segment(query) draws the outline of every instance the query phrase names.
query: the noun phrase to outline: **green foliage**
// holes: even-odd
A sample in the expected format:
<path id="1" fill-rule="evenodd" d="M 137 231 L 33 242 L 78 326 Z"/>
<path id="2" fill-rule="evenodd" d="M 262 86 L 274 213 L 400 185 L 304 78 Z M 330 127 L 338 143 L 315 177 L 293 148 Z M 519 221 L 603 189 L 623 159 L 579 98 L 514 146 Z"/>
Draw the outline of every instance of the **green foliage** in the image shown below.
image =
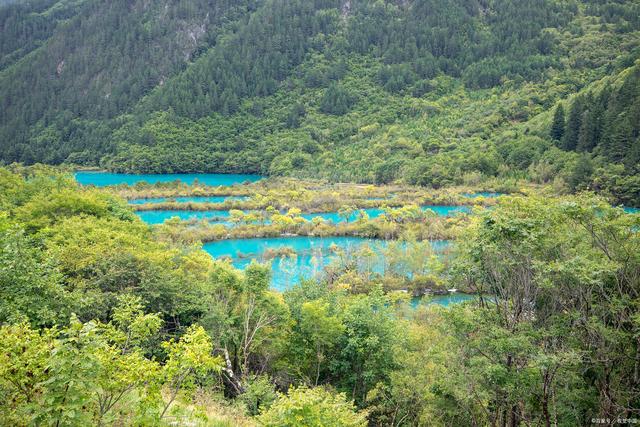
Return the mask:
<path id="1" fill-rule="evenodd" d="M 294 329 L 295 334 L 292 338 L 290 353 L 293 357 L 292 364 L 296 369 L 299 375 L 309 384 L 318 385 L 321 379 L 327 378 L 328 360 L 333 360 L 332 356 L 338 341 L 345 330 L 345 326 L 337 316 L 331 315 L 329 305 L 321 300 L 314 300 L 301 303 L 300 310 L 296 317 L 297 323 Z"/>
<path id="2" fill-rule="evenodd" d="M 170 396 L 163 409 L 160 416 L 163 417 L 177 396 L 178 392 L 185 388 L 193 387 L 197 377 L 201 377 L 211 372 L 220 372 L 222 368 L 222 358 L 212 356 L 213 345 L 210 337 L 202 326 L 192 325 L 177 342 L 172 340 L 162 344 L 167 354 L 167 361 L 163 369 L 164 380 L 169 386 Z"/>
<path id="3" fill-rule="evenodd" d="M 555 141 L 561 141 L 564 135 L 565 129 L 565 115 L 563 105 L 559 103 L 555 110 L 550 134 L 551 138 Z"/>
<path id="4" fill-rule="evenodd" d="M 386 306 L 388 300 L 378 291 L 374 291 L 370 295 L 357 297 L 346 309 L 343 315 L 345 333 L 340 337 L 339 350 L 336 360 L 332 362 L 332 370 L 342 388 L 349 391 L 353 399 L 360 404 L 365 400 L 367 393 L 379 383 L 387 380 L 389 372 L 397 367 L 396 348 L 402 345 L 403 336 L 398 333 L 398 324 L 393 320 L 391 309 Z"/>
<path id="5" fill-rule="evenodd" d="M 638 88 L 640 80 L 640 67 L 636 65 L 622 72 L 613 83 L 609 81 L 596 90 L 586 90 L 576 96 L 570 106 L 565 129 L 562 122 L 561 103 L 556 110 L 550 133 L 553 140 L 560 141 L 563 149 L 593 154 L 580 157 L 574 167 L 567 169 L 567 180 L 572 190 L 594 187 L 611 193 L 619 200 L 635 205 L 640 201 L 630 194 L 634 192 L 632 185 L 626 189 L 616 185 L 605 187 L 601 184 L 607 181 L 601 178 L 596 185 L 593 178 L 594 163 L 602 166 L 606 169 L 609 165 L 618 164 L 623 166 L 622 174 L 626 176 L 629 182 L 632 183 L 637 173 L 638 155 L 638 101 L 639 97 Z"/>
<path id="6" fill-rule="evenodd" d="M 245 391 L 239 396 L 239 400 L 244 403 L 249 414 L 253 416 L 257 415 L 262 411 L 266 410 L 275 402 L 278 397 L 272 379 L 264 375 L 262 376 L 255 376 L 248 379 L 245 387 Z"/>
<path id="7" fill-rule="evenodd" d="M 265 412 L 258 419 L 260 424 L 266 426 L 297 426 L 301 425 L 317 427 L 334 426 L 366 426 L 366 413 L 357 412 L 352 403 L 347 402 L 345 396 L 341 394 L 336 394 L 322 387 L 308 388 L 300 387 L 290 389 L 287 394 L 282 396 Z"/>
<path id="8" fill-rule="evenodd" d="M 591 194 L 558 198 L 529 187 L 519 190 L 528 196 L 500 197 L 492 202 L 493 209 L 476 210 L 473 215 L 441 219 L 419 207 L 425 200 L 460 202 L 462 189 L 439 192 L 412 187 L 327 186 L 284 179 L 285 187 L 264 183 L 227 190 L 244 193 L 260 187 L 252 201 L 265 210 L 264 216 L 234 212 L 239 229 L 279 234 L 282 230 L 330 233 L 345 232 L 344 228 L 301 220 L 301 210 L 333 204 L 344 218 L 353 215 L 363 199 L 393 191 L 400 207 L 384 206 L 384 215 L 372 222 L 364 215 L 349 228 L 395 237 L 378 255 L 367 244 L 354 251 L 332 249 L 337 260 L 326 268 L 326 281 L 306 280 L 282 294 L 269 289 L 269 266 L 253 263 L 241 273 L 225 261 L 214 261 L 171 223 L 156 231 L 141 223 L 114 191 L 79 188 L 68 176 L 47 167 L 0 169 L 0 400 L 0 420 L 11 425 L 162 425 L 176 421 L 231 425 L 448 425 L 588 424 L 593 417 L 615 419 L 634 416 L 640 394 L 636 380 L 639 321 L 637 294 L 640 265 L 639 215 L 628 215 Z M 476 160 L 479 167 L 491 169 L 494 158 L 505 155 L 512 164 L 524 164 L 528 153 L 538 158 L 527 167 L 543 183 L 555 174 L 567 178 L 563 185 L 580 190 L 586 181 L 605 188 L 624 187 L 631 201 L 640 185 L 625 175 L 625 165 L 602 165 L 588 153 L 564 152 L 542 136 L 529 134 L 505 141 Z M 453 287 L 475 293 L 476 300 L 447 309 L 424 304 L 411 308 L 408 292 L 383 292 L 396 289 L 439 292 Z M 455 250 L 442 256 L 433 250 L 428 239 L 445 228 L 456 237 Z M 129 196 L 148 191 L 177 193 L 185 188 L 174 184 L 120 189 Z M 370 260 L 379 255 L 384 257 L 384 275 L 372 270 Z"/>
<path id="9" fill-rule="evenodd" d="M 70 314 L 69 310 L 75 300 L 64 290 L 62 276 L 54 261 L 43 256 L 34 240 L 24 235 L 22 231 L 12 228 L 5 231 L 0 231 L 0 324 L 28 322 L 38 327 L 51 326 L 65 321 Z"/>
<path id="10" fill-rule="evenodd" d="M 129 294 L 122 294 L 117 299 L 117 304 L 113 311 L 112 318 L 112 323 L 114 327 L 108 330 L 110 340 L 121 347 L 121 351 L 126 353 L 131 347 L 145 348 L 151 339 L 159 333 L 162 325 L 162 320 L 159 314 L 144 314 L 142 301 L 140 297 Z"/>
<path id="11" fill-rule="evenodd" d="M 149 339 L 156 336 L 161 325 L 158 315 L 144 314 L 138 298 L 123 295 L 114 315 L 114 321 L 106 324 L 91 322 L 83 324 L 73 316 L 67 328 L 37 331 L 24 324 L 2 326 L 2 344 L 5 351 L 0 359 L 0 392 L 9 404 L 2 407 L 3 420 L 16 425 L 28 425 L 35 422 L 40 425 L 135 424 L 158 424 L 180 392 L 193 386 L 196 379 L 210 372 L 220 372 L 220 359 L 213 356 L 211 340 L 202 327 L 193 326 L 177 341 L 172 340 L 162 343 L 167 353 L 167 360 L 163 365 L 145 356 L 142 345 Z M 159 392 L 164 385 L 170 397 L 165 401 Z"/>
<path id="12" fill-rule="evenodd" d="M 351 95 L 343 88 L 333 83 L 326 89 L 322 98 L 321 99 L 319 108 L 321 112 L 340 116 L 346 114 L 350 108 L 350 107 L 353 102 Z"/>
<path id="13" fill-rule="evenodd" d="M 61 330 L 34 331 L 25 325 L 2 326 L 3 348 L 8 349 L 1 363 L 3 375 L 2 392 L 11 404 L 3 408 L 5 421 L 13 420 L 16 425 L 27 425 L 33 423 L 44 425 L 77 425 L 110 422 L 134 416 L 141 416 L 148 410 L 152 410 L 159 395 L 153 392 L 157 366 L 155 362 L 145 359 L 137 349 L 125 352 L 110 342 L 95 323 L 82 324 L 73 317 L 68 328 Z M 134 412 L 136 405 L 128 399 L 139 398 L 141 406 Z M 150 393 L 146 402 L 145 393 Z"/>
<path id="14" fill-rule="evenodd" d="M 637 220 L 586 194 L 581 198 L 549 204 L 544 198 L 515 199 L 479 219 L 462 246 L 463 254 L 457 269 L 459 281 L 471 280 L 481 293 L 495 296 L 478 313 L 465 314 L 453 323 L 462 328 L 460 357 L 467 373 L 463 381 L 479 392 L 483 390 L 494 408 L 505 408 L 500 418 L 513 421 L 534 414 L 547 422 L 554 417 L 569 425 L 575 419 L 588 420 L 594 412 L 606 417 L 617 417 L 625 410 L 616 409 L 635 405 L 636 393 L 628 380 L 634 365 L 627 358 L 638 350 L 619 345 L 634 333 L 633 319 L 637 309 L 632 297 L 637 279 L 627 274 L 638 269 L 637 253 L 638 235 L 632 229 Z M 610 405 L 598 405 L 596 396 L 600 395 L 605 386 L 614 403 Z M 615 320 L 608 316 L 611 312 L 616 312 Z M 567 395 L 557 390 L 573 390 Z M 608 287 L 614 282 L 618 284 L 615 289 Z M 477 381 L 468 376 L 478 374 Z"/>
<path id="15" fill-rule="evenodd" d="M 16 324 L 1 327 L 0 339 L 2 343 L 3 352 L 0 356 L 0 392 L 4 402 L 11 403 L 0 406 L 1 417 L 7 424 L 24 425 L 32 412 L 37 408 L 38 403 L 37 399 L 42 390 L 42 384 L 47 378 L 46 370 L 55 333 L 49 332 L 41 333 L 24 324 Z"/>
<path id="16" fill-rule="evenodd" d="M 627 169 L 614 195 L 628 197 L 619 187 L 637 174 L 636 79 L 630 69 L 638 57 L 637 5 L 630 1 L 562 2 L 553 0 L 464 2 L 459 0 L 398 2 L 360 1 L 350 5 L 336 0 L 214 2 L 206 0 L 186 0 L 167 6 L 119 1 L 106 4 L 85 0 L 41 0 L 0 7 L 0 22 L 6 34 L 0 46 L 0 100 L 0 143 L 3 161 L 77 163 L 130 172 L 254 172 L 345 181 L 385 183 L 399 181 L 438 188 L 476 181 L 539 178 L 529 170 L 552 145 L 603 156 L 594 167 L 623 162 Z M 591 97 L 586 92 L 569 100 L 570 95 L 618 78 L 628 81 Z M 545 173 L 566 182 L 570 169 L 546 168 Z M 544 147 L 526 140 L 531 134 L 544 139 Z M 566 132 L 560 124 L 564 107 L 568 110 Z"/>

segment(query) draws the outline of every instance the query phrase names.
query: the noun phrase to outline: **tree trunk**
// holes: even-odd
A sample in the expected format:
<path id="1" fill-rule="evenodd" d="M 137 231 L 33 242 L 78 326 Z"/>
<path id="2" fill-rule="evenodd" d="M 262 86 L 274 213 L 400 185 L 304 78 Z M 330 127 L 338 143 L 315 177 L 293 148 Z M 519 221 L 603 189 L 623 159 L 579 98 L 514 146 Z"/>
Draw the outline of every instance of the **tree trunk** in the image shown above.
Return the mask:
<path id="1" fill-rule="evenodd" d="M 228 350 L 225 347 L 222 351 L 225 361 L 225 365 L 222 369 L 222 377 L 224 385 L 224 396 L 230 398 L 234 398 L 245 392 L 245 390 L 243 386 L 239 377 L 234 373 L 233 366 L 230 359 Z"/>

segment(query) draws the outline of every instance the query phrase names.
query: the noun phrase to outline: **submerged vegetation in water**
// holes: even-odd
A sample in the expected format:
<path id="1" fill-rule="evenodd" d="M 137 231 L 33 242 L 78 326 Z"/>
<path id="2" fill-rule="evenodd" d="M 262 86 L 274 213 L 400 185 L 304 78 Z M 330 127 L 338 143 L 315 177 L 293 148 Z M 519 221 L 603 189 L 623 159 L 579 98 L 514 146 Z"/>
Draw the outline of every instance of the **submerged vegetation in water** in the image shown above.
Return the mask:
<path id="1" fill-rule="evenodd" d="M 141 204 L 133 208 L 138 210 L 153 209 L 169 209 L 220 210 L 233 208 L 246 210 L 265 209 L 269 206 L 279 209 L 297 208 L 305 212 L 324 212 L 337 211 L 347 206 L 358 208 L 370 208 L 384 206 L 401 206 L 409 204 L 430 205 L 456 205 L 493 204 L 495 197 L 471 196 L 478 191 L 477 187 L 462 186 L 438 190 L 406 185 L 372 185 L 341 183 L 333 183 L 317 180 L 300 180 L 272 177 L 250 184 L 213 187 L 199 184 L 187 185 L 181 182 L 149 184 L 142 182 L 132 185 L 122 185 L 113 187 L 119 195 L 128 200 L 141 200 L 155 198 L 165 198 L 209 196 L 243 196 L 249 198 L 244 200 L 230 200 L 219 203 L 213 203 L 164 201 L 157 203 Z M 496 187 L 485 186 L 480 193 L 488 194 L 492 191 L 497 191 L 496 195 L 511 193 L 518 193 L 531 186 L 525 182 L 514 181 L 510 186 L 503 185 Z"/>
<path id="2" fill-rule="evenodd" d="M 330 420 L 341 425 L 488 425 L 495 423 L 585 424 L 594 417 L 636 417 L 640 389 L 634 375 L 638 368 L 638 294 L 640 271 L 640 215 L 629 215 L 592 195 L 560 198 L 533 194 L 498 198 L 491 208 L 449 218 L 428 215 L 412 221 L 371 220 L 336 224 L 300 224 L 297 233 L 311 225 L 316 235 L 323 226 L 327 234 L 385 223 L 402 231 L 379 250 L 371 243 L 350 251 L 329 245 L 328 250 L 338 260 L 325 266 L 323 278 L 303 280 L 281 293 L 270 289 L 270 268 L 254 263 L 239 271 L 224 260 L 215 260 L 200 248 L 197 230 L 189 237 L 186 230 L 213 227 L 172 221 L 150 228 L 118 194 L 122 189 L 79 188 L 72 178 L 46 167 L 0 169 L 0 342 L 0 390 L 6 402 L 0 409 L 0 419 L 12 424 L 118 425 L 122 424 L 165 425 L 175 422 L 205 422 L 226 425 L 296 425 L 300 419 Z M 453 288 L 476 295 L 466 303 L 445 308 L 411 302 L 411 293 L 444 292 Z M 417 231 L 436 227 L 449 231 L 456 242 L 443 254 Z M 247 224 L 224 229 L 232 234 L 244 229 L 250 236 L 265 228 L 279 236 L 287 232 L 278 225 Z M 265 252 L 265 258 L 295 257 L 295 246 Z M 384 257 L 384 275 L 370 262 L 372 255 Z M 373 188 L 383 198 L 385 189 Z"/>

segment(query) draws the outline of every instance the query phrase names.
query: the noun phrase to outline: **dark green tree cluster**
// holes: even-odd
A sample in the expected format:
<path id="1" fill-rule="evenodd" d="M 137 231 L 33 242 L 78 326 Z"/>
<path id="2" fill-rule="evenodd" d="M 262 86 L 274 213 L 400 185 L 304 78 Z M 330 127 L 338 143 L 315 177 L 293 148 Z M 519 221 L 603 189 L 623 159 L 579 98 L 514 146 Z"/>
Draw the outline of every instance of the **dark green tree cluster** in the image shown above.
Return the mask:
<path id="1" fill-rule="evenodd" d="M 0 8 L 0 26 L 3 36 L 0 40 L 0 70 L 4 69 L 37 48 L 51 36 L 60 23 L 77 13 L 77 8 L 82 7 L 81 3 L 69 1 L 65 2 L 58 2 L 54 0 L 37 0 L 26 2 L 5 2 L 8 6 Z M 0 6 L 4 5 L 0 1 Z"/>
<path id="2" fill-rule="evenodd" d="M 343 115 L 348 112 L 353 102 L 353 98 L 346 89 L 334 83 L 332 83 L 326 90 L 320 102 L 320 111 L 328 114 L 339 115 Z"/>
<path id="3" fill-rule="evenodd" d="M 451 0 L 443 2 L 437 1 L 421 0 L 399 6 L 390 2 L 360 3 L 355 7 L 354 13 L 363 19 L 353 19 L 348 38 L 353 49 L 358 52 L 379 55 L 387 64 L 406 64 L 408 68 L 397 67 L 392 73 L 393 79 L 385 78 L 384 83 L 389 90 L 395 91 L 410 83 L 411 79 L 428 79 L 440 73 L 456 76 L 463 75 L 466 83 L 472 87 L 492 87 L 498 85 L 503 78 L 519 78 L 529 80 L 539 78 L 547 68 L 556 62 L 552 57 L 547 57 L 553 50 L 553 38 L 543 28 L 558 27 L 567 23 L 571 16 L 576 13 L 576 8 L 549 1 L 491 1 L 486 4 Z M 482 30 L 482 20 L 489 31 Z"/>
<path id="4" fill-rule="evenodd" d="M 624 168 L 624 174 L 630 176 L 637 175 L 640 156 L 640 68 L 634 67 L 626 73 L 621 83 L 614 87 L 608 84 L 597 92 L 581 93 L 573 99 L 566 115 L 561 104 L 556 108 L 550 131 L 551 138 L 564 150 L 591 154 L 613 164 L 621 164 Z M 593 169 L 589 155 L 583 155 L 573 180 L 572 187 L 576 188 L 580 184 L 589 184 L 592 179 Z M 632 185 L 626 193 L 634 194 L 635 190 Z M 613 194 L 619 194 L 618 189 Z"/>
<path id="5" fill-rule="evenodd" d="M 119 140 L 112 133 L 130 118 L 122 114 L 132 111 L 138 118 L 154 112 L 170 110 L 181 117 L 196 119 L 216 112 L 226 116 L 238 113 L 245 98 L 272 96 L 312 52 L 326 52 L 330 63 L 309 70 L 305 77 L 308 88 L 324 87 L 347 74 L 346 58 L 357 53 L 390 64 L 379 74 L 380 84 L 394 94 L 409 88 L 420 97 L 429 90 L 428 80 L 442 73 L 463 78 L 470 87 L 492 87 L 506 79 L 538 79 L 550 66 L 558 66 L 553 50 L 554 36 L 544 29 L 565 26 L 576 13 L 575 7 L 548 0 L 512 2 L 492 1 L 485 4 L 452 0 L 441 2 L 423 0 L 405 3 L 364 1 L 346 5 L 336 0 L 297 2 L 267 1 L 219 2 L 192 0 L 171 3 L 165 11 L 159 3 L 41 0 L 7 5 L 0 9 L 2 68 L 7 68 L 0 81 L 0 140 L 5 161 L 61 163 L 66 160 L 95 165 L 101 157 L 119 149 Z M 343 115 L 349 108 L 343 97 L 336 106 L 321 109 Z M 619 11 L 621 23 L 630 14 L 628 7 Z M 618 9 L 596 10 L 591 13 L 616 14 Z"/>
<path id="6" fill-rule="evenodd" d="M 486 1 L 438 0 L 341 2 L 337 0 L 216 2 L 208 0 L 183 0 L 164 7 L 157 2 L 40 0 L 1 7 L 3 71 L 0 75 L 0 160 L 92 165 L 123 172 L 254 172 L 279 175 L 318 176 L 335 181 L 386 182 L 392 180 L 437 187 L 481 182 L 498 178 L 502 183 L 525 179 L 554 184 L 562 191 L 609 188 L 618 201 L 634 200 L 635 128 L 633 78 L 622 92 L 614 83 L 607 91 L 597 81 L 622 79 L 639 56 L 637 6 L 631 1 Z M 555 111 L 554 130 L 544 128 L 547 115 L 560 101 L 566 111 Z M 580 93 L 575 102 L 566 101 L 572 93 Z M 580 160 L 588 158 L 574 153 L 587 153 L 592 166 Z M 625 168 L 621 175 L 615 168 L 622 161 Z M 597 183 L 589 170 L 603 178 Z M 566 151 L 556 156 L 555 145 Z"/>
<path id="7" fill-rule="evenodd" d="M 275 92 L 279 83 L 287 77 L 293 67 L 301 63 L 308 50 L 313 46 L 312 38 L 320 33 L 327 34 L 335 31 L 336 16 L 330 12 L 335 9 L 337 2 L 332 0 L 292 1 L 271 0 L 253 14 L 237 33 L 232 35 L 204 55 L 196 65 L 188 69 L 165 87 L 153 93 L 142 107 L 151 110 L 172 108 L 180 116 L 195 118 L 218 112 L 226 116 L 237 112 L 242 99 L 249 97 L 269 96 Z"/>
<path id="8" fill-rule="evenodd" d="M 617 31 L 628 32 L 640 29 L 640 5 L 634 2 L 603 2 L 592 0 L 587 1 L 585 10 L 588 15 L 599 17 L 601 22 L 607 24 L 615 24 L 619 26 Z"/>
<path id="9" fill-rule="evenodd" d="M 0 82 L 0 142 L 4 160 L 11 161 L 62 163 L 70 153 L 85 153 L 91 163 L 112 149 L 107 139 L 113 128 L 109 121 L 130 108 L 155 87 L 162 84 L 173 74 L 181 71 L 198 49 L 212 44 L 224 23 L 238 19 L 246 12 L 247 4 L 235 2 L 198 0 L 186 2 L 171 2 L 167 9 L 159 3 L 118 1 L 108 2 L 90 0 L 78 2 L 64 1 L 9 5 L 0 9 L 0 16 L 5 16 L 3 23 L 3 61 L 34 44 L 42 44 L 23 60 L 17 56 L 7 64 Z M 65 19 L 65 25 L 55 25 Z M 19 12 L 28 15 L 21 19 Z"/>

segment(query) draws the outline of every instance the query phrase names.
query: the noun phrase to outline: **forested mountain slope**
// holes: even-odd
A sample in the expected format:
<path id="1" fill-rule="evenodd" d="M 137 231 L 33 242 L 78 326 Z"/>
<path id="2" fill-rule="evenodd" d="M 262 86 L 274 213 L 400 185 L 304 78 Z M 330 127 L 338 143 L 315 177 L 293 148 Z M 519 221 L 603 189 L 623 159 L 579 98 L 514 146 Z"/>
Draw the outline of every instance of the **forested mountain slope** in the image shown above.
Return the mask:
<path id="1" fill-rule="evenodd" d="M 469 1 L 457 0 L 374 1 L 318 0 L 213 1 L 209 0 L 154 1 L 38 0 L 1 6 L 0 83 L 0 141 L 3 161 L 70 163 L 101 166 L 123 171 L 166 172 L 182 171 L 245 172 L 322 176 L 334 180 L 389 182 L 398 179 L 431 186 L 479 182 L 488 177 L 523 177 L 545 181 L 556 180 L 556 186 L 567 190 L 594 185 L 590 175 L 576 170 L 588 160 L 587 168 L 613 168 L 621 180 L 636 180 L 635 158 L 608 153 L 611 142 L 588 145 L 553 140 L 551 120 L 559 100 L 565 102 L 567 129 L 580 127 L 568 111 L 575 93 L 585 93 L 573 115 L 598 115 L 610 100 L 590 98 L 587 89 L 613 79 L 626 88 L 600 133 L 608 141 L 624 138 L 623 149 L 638 152 L 638 132 L 632 119 L 638 103 L 634 63 L 640 55 L 640 5 L 634 1 L 498 0 Z M 615 189 L 610 182 L 605 187 L 621 200 L 640 199 L 628 185 Z"/>

